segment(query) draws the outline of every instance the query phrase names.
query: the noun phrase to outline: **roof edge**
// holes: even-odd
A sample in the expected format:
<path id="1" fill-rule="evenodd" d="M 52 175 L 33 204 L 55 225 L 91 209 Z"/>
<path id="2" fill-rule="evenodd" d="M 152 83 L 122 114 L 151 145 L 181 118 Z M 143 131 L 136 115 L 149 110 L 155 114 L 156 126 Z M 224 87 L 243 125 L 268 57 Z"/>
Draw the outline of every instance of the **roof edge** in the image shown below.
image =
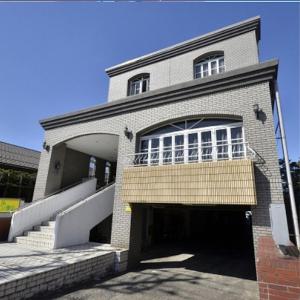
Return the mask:
<path id="1" fill-rule="evenodd" d="M 112 77 L 119 74 L 144 66 L 160 61 L 179 55 L 186 53 L 192 50 L 198 49 L 211 44 L 227 39 L 231 38 L 235 36 L 255 30 L 256 34 L 257 41 L 261 40 L 260 39 L 260 16 L 256 16 L 245 20 L 222 28 L 197 37 L 171 46 L 136 58 L 126 61 L 123 63 L 110 67 L 105 70 L 109 77 Z"/>

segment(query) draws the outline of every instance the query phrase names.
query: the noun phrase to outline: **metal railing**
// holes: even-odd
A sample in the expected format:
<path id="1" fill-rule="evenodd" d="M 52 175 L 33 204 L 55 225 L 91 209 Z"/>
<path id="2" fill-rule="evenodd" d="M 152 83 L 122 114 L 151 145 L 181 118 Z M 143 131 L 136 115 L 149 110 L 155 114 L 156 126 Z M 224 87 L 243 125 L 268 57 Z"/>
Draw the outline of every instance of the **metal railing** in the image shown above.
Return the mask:
<path id="1" fill-rule="evenodd" d="M 165 165 L 172 164 L 195 163 L 226 160 L 246 159 L 244 158 L 254 159 L 257 155 L 255 151 L 249 147 L 248 142 L 241 142 L 237 143 L 221 143 L 216 145 L 212 145 L 206 142 L 206 145 L 190 144 L 188 148 L 184 148 L 182 144 L 174 147 L 165 147 L 161 150 L 157 148 L 133 154 L 128 155 L 130 166 L 146 166 Z"/>

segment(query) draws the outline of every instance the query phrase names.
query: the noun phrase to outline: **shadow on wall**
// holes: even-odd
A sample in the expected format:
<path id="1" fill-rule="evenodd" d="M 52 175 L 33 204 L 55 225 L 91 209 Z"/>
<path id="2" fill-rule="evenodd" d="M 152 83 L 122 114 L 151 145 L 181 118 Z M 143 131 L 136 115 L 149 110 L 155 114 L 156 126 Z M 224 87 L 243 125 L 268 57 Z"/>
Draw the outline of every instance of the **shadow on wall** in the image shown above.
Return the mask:
<path id="1" fill-rule="evenodd" d="M 272 180 L 272 175 L 265 165 L 263 163 L 259 168 L 255 165 L 255 180 L 257 199 L 257 205 L 252 207 L 252 213 L 253 211 L 252 220 L 252 224 L 255 226 L 270 227 L 269 205 L 271 204 L 270 180 Z"/>

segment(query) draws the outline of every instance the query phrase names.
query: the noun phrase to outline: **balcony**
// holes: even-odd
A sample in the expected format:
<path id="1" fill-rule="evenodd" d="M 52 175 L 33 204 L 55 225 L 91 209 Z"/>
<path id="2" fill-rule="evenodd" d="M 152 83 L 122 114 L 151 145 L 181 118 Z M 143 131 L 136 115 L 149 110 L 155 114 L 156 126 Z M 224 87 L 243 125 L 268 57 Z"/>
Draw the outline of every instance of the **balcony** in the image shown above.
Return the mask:
<path id="1" fill-rule="evenodd" d="M 245 142 L 237 144 L 225 144 L 214 146 L 208 146 L 196 147 L 192 145 L 188 148 L 184 149 L 179 147 L 172 149 L 164 149 L 164 151 L 156 151 L 136 153 L 129 156 L 130 164 L 124 168 L 122 190 L 122 198 L 124 202 L 131 203 L 153 203 L 186 204 L 225 205 L 256 205 L 256 195 L 253 160 L 255 153 Z"/>

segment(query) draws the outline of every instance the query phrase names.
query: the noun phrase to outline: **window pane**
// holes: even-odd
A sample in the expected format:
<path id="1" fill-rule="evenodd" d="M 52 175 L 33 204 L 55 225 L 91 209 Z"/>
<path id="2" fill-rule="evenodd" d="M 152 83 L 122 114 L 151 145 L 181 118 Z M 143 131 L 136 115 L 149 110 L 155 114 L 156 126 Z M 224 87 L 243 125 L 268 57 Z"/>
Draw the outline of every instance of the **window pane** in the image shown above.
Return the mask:
<path id="1" fill-rule="evenodd" d="M 135 163 L 138 164 L 147 164 L 148 162 L 148 154 L 149 140 L 142 140 L 141 143 L 141 151 L 142 153 L 135 158 Z"/>
<path id="2" fill-rule="evenodd" d="M 149 79 L 144 79 L 142 83 L 142 92 L 145 92 L 149 90 Z"/>
<path id="3" fill-rule="evenodd" d="M 199 65 L 195 65 L 195 69 L 194 74 L 195 72 L 195 78 L 201 78 L 201 66 Z"/>
<path id="4" fill-rule="evenodd" d="M 221 73 L 225 71 L 224 58 L 220 58 L 222 59 L 219 59 L 219 73 Z"/>
<path id="5" fill-rule="evenodd" d="M 188 145 L 189 143 L 188 150 L 188 160 L 191 161 L 197 161 L 198 159 L 198 135 L 197 133 L 193 133 L 188 135 Z"/>
<path id="6" fill-rule="evenodd" d="M 151 161 L 151 165 L 154 164 L 158 164 L 159 160 L 159 139 L 157 138 L 153 138 L 155 139 L 151 139 L 151 155 L 150 159 Z"/>
<path id="7" fill-rule="evenodd" d="M 219 159 L 223 159 L 228 158 L 228 147 L 227 134 L 227 130 L 225 129 L 221 129 L 216 131 L 217 153 L 217 158 Z"/>
<path id="8" fill-rule="evenodd" d="M 209 76 L 208 75 L 208 63 L 204 63 L 203 66 L 203 77 Z"/>
<path id="9" fill-rule="evenodd" d="M 244 149 L 243 138 L 242 129 L 241 127 L 237 127 L 235 128 L 231 128 L 231 134 L 232 152 L 232 157 L 235 158 L 243 157 L 244 155 Z"/>
<path id="10" fill-rule="evenodd" d="M 217 74 L 217 62 L 216 61 L 212 61 L 211 64 L 211 72 L 212 76 L 213 74 Z"/>
<path id="11" fill-rule="evenodd" d="M 211 160 L 212 158 L 212 144 L 211 131 L 206 131 L 208 132 L 202 132 L 201 135 L 201 144 L 202 160 Z"/>
<path id="12" fill-rule="evenodd" d="M 172 163 L 172 138 L 170 137 L 165 137 L 163 140 L 163 163 L 165 164 Z"/>
<path id="13" fill-rule="evenodd" d="M 175 136 L 175 163 L 182 162 L 184 161 L 184 136 L 182 135 L 177 135 L 179 136 Z"/>

